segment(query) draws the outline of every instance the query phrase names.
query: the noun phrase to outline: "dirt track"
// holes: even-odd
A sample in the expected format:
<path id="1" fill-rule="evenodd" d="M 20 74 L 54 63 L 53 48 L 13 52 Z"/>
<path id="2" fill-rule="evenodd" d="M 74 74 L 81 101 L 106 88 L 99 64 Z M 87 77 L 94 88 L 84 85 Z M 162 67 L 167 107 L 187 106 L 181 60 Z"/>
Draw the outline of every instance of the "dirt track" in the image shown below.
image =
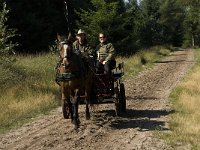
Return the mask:
<path id="1" fill-rule="evenodd" d="M 153 69 L 142 71 L 136 78 L 127 80 L 124 82 L 125 84 L 127 100 L 127 113 L 122 117 L 115 117 L 114 104 L 104 104 L 100 105 L 93 110 L 91 114 L 92 117 L 90 121 L 85 120 L 84 106 L 81 104 L 80 111 L 80 115 L 81 125 L 78 133 L 74 132 L 73 127 L 70 120 L 64 120 L 62 116 L 61 107 L 53 111 L 47 116 L 40 116 L 31 123 L 27 124 L 20 128 L 5 135 L 0 135 L 0 149 L 6 149 L 10 150 L 14 149 L 43 150 L 47 150 L 51 149 L 56 150 L 99 150 L 105 149 L 106 150 L 164 150 L 173 149 L 173 148 L 165 144 L 165 142 L 160 139 L 155 138 L 152 132 L 158 129 L 164 132 L 169 132 L 167 121 L 168 114 L 171 113 L 168 98 L 170 92 L 194 63 L 192 50 L 186 50 L 184 51 L 176 51 L 173 55 L 162 61 L 157 63 Z"/>

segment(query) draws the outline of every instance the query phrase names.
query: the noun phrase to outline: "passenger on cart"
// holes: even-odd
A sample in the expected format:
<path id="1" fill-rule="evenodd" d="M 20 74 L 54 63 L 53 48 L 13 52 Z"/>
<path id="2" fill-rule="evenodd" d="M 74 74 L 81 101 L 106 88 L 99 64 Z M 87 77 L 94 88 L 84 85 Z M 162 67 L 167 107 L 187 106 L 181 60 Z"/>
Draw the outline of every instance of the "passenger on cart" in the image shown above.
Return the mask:
<path id="1" fill-rule="evenodd" d="M 96 51 L 97 58 L 96 65 L 96 72 L 100 74 L 100 73 L 109 74 L 111 75 L 112 73 L 112 69 L 114 69 L 116 65 L 115 54 L 115 48 L 114 48 L 112 43 L 107 42 L 107 38 L 105 34 L 103 33 L 99 33 L 99 40 L 100 44 L 98 46 L 97 44 Z"/>

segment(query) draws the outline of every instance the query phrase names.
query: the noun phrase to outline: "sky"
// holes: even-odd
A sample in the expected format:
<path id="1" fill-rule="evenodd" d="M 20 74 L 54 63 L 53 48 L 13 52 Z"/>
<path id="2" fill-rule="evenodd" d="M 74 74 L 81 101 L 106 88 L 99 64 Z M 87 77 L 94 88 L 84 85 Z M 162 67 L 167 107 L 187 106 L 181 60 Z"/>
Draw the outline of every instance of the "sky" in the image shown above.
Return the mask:
<path id="1" fill-rule="evenodd" d="M 123 1 L 128 2 L 128 0 L 125 0 Z M 137 0 L 138 4 L 140 0 Z"/>

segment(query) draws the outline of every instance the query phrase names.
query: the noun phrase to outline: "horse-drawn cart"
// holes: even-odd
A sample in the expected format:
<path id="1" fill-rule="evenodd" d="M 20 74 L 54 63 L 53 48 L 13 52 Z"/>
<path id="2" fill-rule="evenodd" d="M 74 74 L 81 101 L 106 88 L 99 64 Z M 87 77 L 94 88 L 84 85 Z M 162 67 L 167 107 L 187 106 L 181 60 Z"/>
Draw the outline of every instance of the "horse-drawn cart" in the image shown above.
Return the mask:
<path id="1" fill-rule="evenodd" d="M 122 81 L 122 77 L 124 74 L 124 65 L 125 64 L 121 63 L 113 70 L 112 75 L 104 74 L 95 74 L 94 85 L 93 91 L 95 95 L 96 101 L 98 104 L 105 103 L 110 103 L 114 102 L 115 106 L 116 115 L 120 115 L 121 113 L 126 111 L 126 100 L 124 83 Z"/>
<path id="2" fill-rule="evenodd" d="M 59 59 L 60 59 L 56 68 L 56 81 L 60 88 L 62 101 L 62 109 L 64 118 L 67 119 L 71 118 L 72 122 L 76 130 L 79 126 L 80 122 L 78 112 L 78 106 L 81 99 L 85 99 L 86 109 L 85 108 L 86 115 L 86 119 L 90 119 L 90 114 L 88 105 L 92 100 L 92 102 L 96 101 L 97 104 L 107 102 L 114 102 L 115 104 L 116 115 L 120 115 L 122 112 L 126 111 L 126 105 L 125 90 L 124 85 L 122 82 L 122 78 L 124 71 L 123 63 L 120 63 L 113 71 L 111 75 L 94 73 L 94 70 L 86 65 L 81 55 L 77 54 L 72 51 L 72 45 L 69 38 L 64 40 L 58 35 L 58 39 Z"/>

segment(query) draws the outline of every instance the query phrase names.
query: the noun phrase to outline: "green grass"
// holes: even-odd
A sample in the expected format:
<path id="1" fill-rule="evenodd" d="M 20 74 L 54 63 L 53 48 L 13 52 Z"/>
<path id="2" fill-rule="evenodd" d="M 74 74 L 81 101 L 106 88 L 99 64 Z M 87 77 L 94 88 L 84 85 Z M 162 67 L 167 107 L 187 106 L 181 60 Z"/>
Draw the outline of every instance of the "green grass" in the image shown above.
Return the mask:
<path id="1" fill-rule="evenodd" d="M 149 68 L 155 65 L 155 61 L 156 62 L 160 60 L 164 57 L 169 55 L 171 51 L 168 49 L 161 47 L 153 47 L 149 49 L 140 50 L 139 52 L 132 56 L 128 57 L 119 57 L 117 60 L 117 62 L 124 62 L 125 66 L 125 78 L 132 78 L 136 75 L 141 71 L 145 69 L 145 68 Z"/>
<path id="2" fill-rule="evenodd" d="M 36 116 L 37 114 L 46 113 L 52 109 L 58 106 L 59 102 L 59 96 L 58 87 L 55 83 L 55 73 L 54 68 L 57 60 L 55 54 L 46 54 L 48 55 L 32 56 L 17 56 L 17 61 L 10 67 L 1 66 L 3 71 L 0 74 L 0 92 L 2 93 L 0 96 L 0 127 L 1 125 L 0 132 L 5 132 L 13 127 L 17 127 L 26 122 L 31 118 Z"/>
<path id="3" fill-rule="evenodd" d="M 55 72 L 54 68 L 59 57 L 54 54 L 49 53 L 49 54 L 40 55 L 34 56 L 30 55 L 26 56 L 16 56 L 17 61 L 8 66 L 0 66 L 1 71 L 0 74 L 0 93 L 1 91 L 0 100 L 0 133 L 6 132 L 9 130 L 20 126 L 31 119 L 39 114 L 45 114 L 54 108 L 59 106 L 60 102 L 60 97 L 59 88 L 55 81 Z M 159 60 L 170 53 L 170 50 L 159 47 L 154 47 L 147 50 L 142 50 L 133 56 L 127 57 L 126 58 L 118 57 L 117 59 L 117 63 L 124 62 L 125 66 L 125 74 L 124 78 L 132 78 L 139 72 L 145 68 L 150 67 L 158 60 Z"/>
<path id="4" fill-rule="evenodd" d="M 163 138 L 164 139 L 176 149 L 177 147 L 182 146 L 186 148 L 186 149 L 199 150 L 200 148 L 200 108 L 199 110 L 200 102 L 200 53 L 200 49 L 196 49 L 195 54 L 196 64 L 184 79 L 177 87 L 177 88 L 173 90 L 172 95 L 171 93 L 170 98 L 172 105 L 172 106 L 175 111 L 175 113 L 171 114 L 169 123 L 171 131 L 173 132 L 165 133 L 159 133 L 159 136 Z"/>

